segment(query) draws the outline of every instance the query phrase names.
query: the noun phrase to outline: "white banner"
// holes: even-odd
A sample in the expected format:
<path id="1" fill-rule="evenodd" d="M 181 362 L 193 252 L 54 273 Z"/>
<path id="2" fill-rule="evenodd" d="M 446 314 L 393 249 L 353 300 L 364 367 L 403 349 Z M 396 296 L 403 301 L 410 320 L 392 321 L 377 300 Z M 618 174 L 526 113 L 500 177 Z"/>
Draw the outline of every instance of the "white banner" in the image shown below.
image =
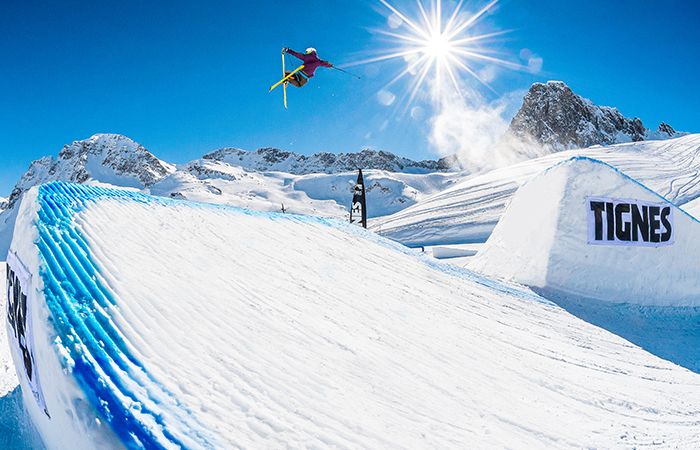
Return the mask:
<path id="1" fill-rule="evenodd" d="M 7 256 L 7 317 L 10 342 L 14 352 L 20 357 L 23 363 L 23 374 L 39 407 L 50 417 L 47 409 L 39 380 L 39 374 L 36 369 L 33 347 L 34 343 L 33 336 L 32 306 L 33 302 L 29 295 L 28 289 L 31 284 L 31 274 L 19 259 L 14 252 L 10 251 Z"/>
<path id="2" fill-rule="evenodd" d="M 630 199 L 618 199 L 603 197 L 588 197 L 586 202 L 588 222 L 588 244 L 593 245 L 609 245 L 655 247 L 670 245 L 674 244 L 674 206 L 667 202 L 653 202 Z"/>

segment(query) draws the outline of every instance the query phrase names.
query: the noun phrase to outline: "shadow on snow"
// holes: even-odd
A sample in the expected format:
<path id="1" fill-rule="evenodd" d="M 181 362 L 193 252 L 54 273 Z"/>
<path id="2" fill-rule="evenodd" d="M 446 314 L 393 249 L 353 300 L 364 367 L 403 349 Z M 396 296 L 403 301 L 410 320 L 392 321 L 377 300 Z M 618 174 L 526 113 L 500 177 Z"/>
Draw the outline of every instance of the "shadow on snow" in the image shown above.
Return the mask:
<path id="1" fill-rule="evenodd" d="M 657 356 L 700 374 L 700 307 L 672 307 L 644 306 L 627 303 L 614 303 L 598 300 L 577 297 L 549 290 L 534 290 L 542 296 L 583 320 L 613 333 Z"/>
<path id="2" fill-rule="evenodd" d="M 39 450 L 45 448 L 32 425 L 23 407 L 21 391 L 19 385 L 11 391 L 0 397 L 0 449 L 7 450 Z"/>

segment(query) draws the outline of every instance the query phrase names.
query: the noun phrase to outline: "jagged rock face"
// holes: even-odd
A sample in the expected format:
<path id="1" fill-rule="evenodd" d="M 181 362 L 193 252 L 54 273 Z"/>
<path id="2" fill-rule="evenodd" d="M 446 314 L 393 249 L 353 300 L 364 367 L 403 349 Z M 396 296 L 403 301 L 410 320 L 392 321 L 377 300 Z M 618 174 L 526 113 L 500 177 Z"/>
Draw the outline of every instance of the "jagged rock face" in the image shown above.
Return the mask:
<path id="1" fill-rule="evenodd" d="M 677 133 L 672 126 L 671 126 L 663 121 L 659 126 L 657 132 L 661 134 L 662 133 L 667 135 L 670 137 L 674 137 Z"/>
<path id="2" fill-rule="evenodd" d="M 427 160 L 423 161 L 414 161 L 407 158 L 399 157 L 390 152 L 370 150 L 366 149 L 356 153 L 348 153 L 334 154 L 326 152 L 317 153 L 307 156 L 272 148 L 261 148 L 254 152 L 250 152 L 235 148 L 224 148 L 205 155 L 204 159 L 215 160 L 242 167 L 248 170 L 263 172 L 268 171 L 277 171 L 300 175 L 315 173 L 334 173 L 355 170 L 359 168 L 366 169 L 375 169 L 396 172 L 434 172 L 451 170 L 454 161 L 450 158 L 443 158 L 438 161 Z"/>
<path id="3" fill-rule="evenodd" d="M 638 118 L 630 119 L 625 117 L 615 108 L 604 106 L 596 106 L 592 102 L 577 95 L 564 82 L 552 81 L 545 84 L 536 82 L 526 95 L 522 106 L 511 122 L 509 132 L 521 138 L 530 138 L 541 144 L 551 146 L 555 151 L 573 148 L 583 148 L 595 145 L 606 145 L 647 139 L 649 132 Z M 672 128 L 668 127 L 673 132 L 667 137 L 677 137 Z"/>
<path id="4" fill-rule="evenodd" d="M 63 147 L 57 158 L 45 157 L 33 162 L 12 191 L 7 206 L 12 207 L 22 194 L 33 186 L 56 180 L 83 183 L 91 179 L 96 181 L 125 186 L 141 188 L 150 186 L 174 171 L 173 166 L 158 159 L 139 144 L 124 136 L 115 134 L 96 134 L 88 139 L 74 142 Z"/>

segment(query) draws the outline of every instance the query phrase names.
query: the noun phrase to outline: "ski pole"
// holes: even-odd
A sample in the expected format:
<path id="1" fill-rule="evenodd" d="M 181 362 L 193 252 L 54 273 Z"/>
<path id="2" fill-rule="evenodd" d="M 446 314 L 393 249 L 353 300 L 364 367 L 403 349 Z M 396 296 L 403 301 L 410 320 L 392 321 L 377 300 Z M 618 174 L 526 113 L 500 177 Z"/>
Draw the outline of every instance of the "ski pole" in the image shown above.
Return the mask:
<path id="1" fill-rule="evenodd" d="M 333 66 L 332 68 L 336 70 L 340 71 L 354 77 L 358 79 L 361 79 L 361 77 L 357 75 L 340 68 Z"/>

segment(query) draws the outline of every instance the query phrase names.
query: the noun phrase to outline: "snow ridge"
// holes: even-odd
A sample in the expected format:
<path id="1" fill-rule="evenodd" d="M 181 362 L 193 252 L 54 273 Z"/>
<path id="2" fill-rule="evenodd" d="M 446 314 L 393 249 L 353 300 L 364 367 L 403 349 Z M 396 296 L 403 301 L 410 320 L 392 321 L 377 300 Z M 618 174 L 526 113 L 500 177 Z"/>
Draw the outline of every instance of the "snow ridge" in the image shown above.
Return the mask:
<path id="1" fill-rule="evenodd" d="M 345 153 L 335 154 L 327 152 L 322 152 L 307 156 L 274 148 L 262 148 L 252 152 L 247 151 L 236 148 L 223 148 L 203 156 L 204 159 L 216 160 L 258 172 L 277 171 L 300 175 L 315 173 L 334 173 L 352 171 L 359 169 L 375 169 L 394 172 L 421 173 L 444 171 L 451 170 L 453 158 L 443 158 L 437 161 L 430 160 L 414 161 L 407 158 L 397 156 L 390 152 L 365 149 L 357 153 Z"/>

